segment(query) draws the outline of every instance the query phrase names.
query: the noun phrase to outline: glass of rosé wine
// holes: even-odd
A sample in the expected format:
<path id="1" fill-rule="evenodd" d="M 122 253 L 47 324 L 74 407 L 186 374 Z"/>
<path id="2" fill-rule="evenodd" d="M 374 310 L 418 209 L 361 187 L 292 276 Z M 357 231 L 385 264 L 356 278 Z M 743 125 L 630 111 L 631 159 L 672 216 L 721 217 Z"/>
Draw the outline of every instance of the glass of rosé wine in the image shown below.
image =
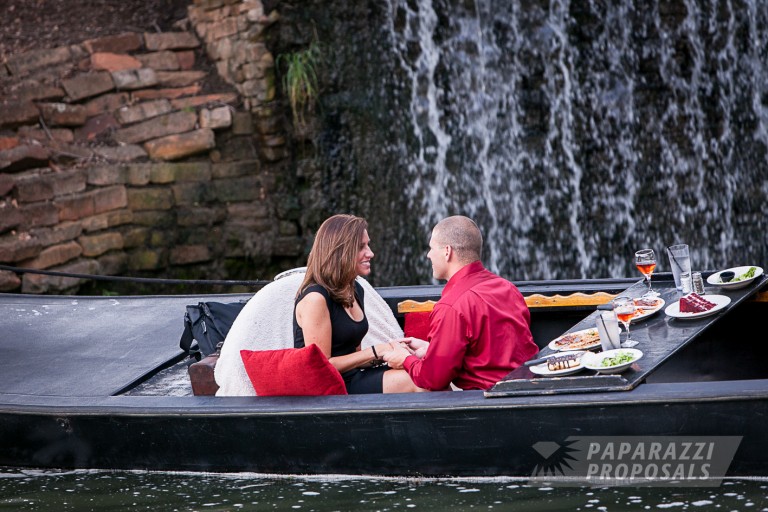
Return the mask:
<path id="1" fill-rule="evenodd" d="M 646 278 L 648 285 L 648 291 L 642 296 L 647 297 L 658 297 L 660 294 L 652 289 L 651 277 L 656 267 L 656 257 L 653 249 L 641 249 L 635 253 L 635 264 L 638 269 Z"/>
<path id="2" fill-rule="evenodd" d="M 625 341 L 620 345 L 625 348 L 630 348 L 638 344 L 636 341 L 630 339 L 630 326 L 631 320 L 635 314 L 636 310 L 634 299 L 626 296 L 615 297 L 612 302 L 614 312 L 617 318 L 623 325 L 627 334 Z"/>

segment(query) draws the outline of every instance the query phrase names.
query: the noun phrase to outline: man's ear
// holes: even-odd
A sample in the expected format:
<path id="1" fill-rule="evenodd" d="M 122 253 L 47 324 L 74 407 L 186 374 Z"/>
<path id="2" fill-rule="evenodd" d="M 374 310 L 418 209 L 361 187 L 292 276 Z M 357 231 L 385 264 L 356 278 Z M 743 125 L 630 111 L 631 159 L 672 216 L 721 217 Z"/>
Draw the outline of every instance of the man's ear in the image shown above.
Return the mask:
<path id="1" fill-rule="evenodd" d="M 446 262 L 450 262 L 452 260 L 455 255 L 453 248 L 449 245 L 445 245 L 445 258 Z"/>

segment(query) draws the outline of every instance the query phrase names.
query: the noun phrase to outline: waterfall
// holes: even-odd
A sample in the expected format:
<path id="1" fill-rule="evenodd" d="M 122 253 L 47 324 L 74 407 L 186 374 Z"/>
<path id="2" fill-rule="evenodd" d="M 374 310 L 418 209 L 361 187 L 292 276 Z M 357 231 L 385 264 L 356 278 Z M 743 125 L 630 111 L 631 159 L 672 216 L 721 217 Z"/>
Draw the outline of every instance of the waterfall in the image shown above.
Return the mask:
<path id="1" fill-rule="evenodd" d="M 463 214 L 477 220 L 485 236 L 484 262 L 492 270 L 512 280 L 640 276 L 631 261 L 634 251 L 648 246 L 657 250 L 660 271 L 670 270 L 663 248 L 679 241 L 691 244 L 694 269 L 768 263 L 765 205 L 768 192 L 768 108 L 768 4 L 759 0 L 598 1 L 372 0 L 338 23 L 367 24 L 365 37 L 334 25 L 335 44 L 352 46 L 336 58 L 348 65 L 337 72 L 335 100 L 326 102 L 326 115 L 335 121 L 333 149 L 325 149 L 338 169 L 339 161 L 354 168 L 355 175 L 387 186 L 356 190 L 353 203 L 370 220 L 374 242 L 379 231 L 384 243 L 377 256 L 385 277 L 378 283 L 399 284 L 415 275 L 428 279 L 428 265 L 423 257 L 432 225 L 446 215 Z M 416 220 L 411 225 L 397 216 L 404 210 Z M 348 107 L 351 96 L 366 104 Z"/>

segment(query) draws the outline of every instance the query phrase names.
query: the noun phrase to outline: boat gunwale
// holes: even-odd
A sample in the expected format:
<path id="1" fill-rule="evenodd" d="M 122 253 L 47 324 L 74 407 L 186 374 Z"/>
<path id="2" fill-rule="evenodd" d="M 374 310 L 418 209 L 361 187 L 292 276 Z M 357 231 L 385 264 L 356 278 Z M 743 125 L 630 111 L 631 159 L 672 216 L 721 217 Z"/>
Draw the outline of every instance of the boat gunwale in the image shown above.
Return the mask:
<path id="1" fill-rule="evenodd" d="M 288 415 L 382 414 L 442 412 L 448 410 L 473 411 L 503 409 L 525 409 L 591 407 L 619 407 L 662 403 L 667 404 L 738 401 L 768 400 L 768 379 L 662 383 L 645 383 L 630 391 L 622 392 L 598 392 L 563 395 L 547 394 L 532 396 L 485 398 L 480 391 L 433 392 L 430 400 L 413 400 L 414 394 L 393 395 L 301 397 L 226 397 L 200 396 L 138 396 L 74 397 L 0 394 L 0 414 L 62 416 L 103 416 L 108 413 L 114 416 L 246 417 Z M 80 404 L 66 405 L 61 402 L 73 402 L 89 400 L 87 405 Z M 23 403 L 31 397 L 40 403 Z"/>

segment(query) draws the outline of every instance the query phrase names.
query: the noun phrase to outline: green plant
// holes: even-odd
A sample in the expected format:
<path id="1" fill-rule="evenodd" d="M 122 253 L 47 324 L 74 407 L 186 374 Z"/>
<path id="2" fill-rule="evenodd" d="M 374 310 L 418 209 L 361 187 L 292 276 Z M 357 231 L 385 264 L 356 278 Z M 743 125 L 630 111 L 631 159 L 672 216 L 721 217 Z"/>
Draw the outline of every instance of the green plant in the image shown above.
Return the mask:
<path id="1" fill-rule="evenodd" d="M 307 114 L 313 111 L 318 94 L 318 85 L 317 70 L 321 60 L 321 53 L 319 44 L 315 40 L 306 49 L 291 53 L 279 55 L 276 62 L 279 70 L 282 65 L 285 69 L 282 79 L 283 90 L 288 99 L 292 110 L 294 123 L 299 126 L 304 126 Z"/>

